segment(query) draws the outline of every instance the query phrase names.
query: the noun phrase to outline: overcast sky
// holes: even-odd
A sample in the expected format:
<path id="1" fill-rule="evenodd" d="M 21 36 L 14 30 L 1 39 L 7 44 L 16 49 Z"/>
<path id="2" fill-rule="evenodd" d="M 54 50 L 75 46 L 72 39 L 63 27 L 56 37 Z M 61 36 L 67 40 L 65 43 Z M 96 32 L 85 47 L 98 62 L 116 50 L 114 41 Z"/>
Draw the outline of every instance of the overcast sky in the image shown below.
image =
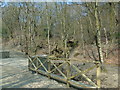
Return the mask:
<path id="1" fill-rule="evenodd" d="M 120 0 L 0 0 L 0 1 L 5 2 L 57 2 L 55 1 L 62 2 L 96 2 L 94 1 L 101 2 L 119 2 Z"/>

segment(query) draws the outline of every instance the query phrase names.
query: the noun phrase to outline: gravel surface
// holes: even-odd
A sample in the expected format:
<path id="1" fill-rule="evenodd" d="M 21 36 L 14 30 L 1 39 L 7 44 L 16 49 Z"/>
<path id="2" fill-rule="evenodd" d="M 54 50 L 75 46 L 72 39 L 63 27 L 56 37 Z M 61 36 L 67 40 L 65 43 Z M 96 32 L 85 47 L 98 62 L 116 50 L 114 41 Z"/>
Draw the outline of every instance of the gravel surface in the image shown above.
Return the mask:
<path id="1" fill-rule="evenodd" d="M 46 77 L 39 74 L 38 76 L 35 72 L 35 74 L 32 74 L 32 72 L 28 71 L 27 64 L 28 66 L 27 59 L 24 55 L 20 53 L 10 52 L 11 58 L 1 59 L 0 60 L 0 66 L 2 66 L 2 77 L 0 77 L 0 81 L 2 81 L 2 85 L 0 85 L 1 86 L 3 87 L 1 88 L 67 88 L 67 86 L 66 85 L 62 83 L 58 83 L 57 81 L 50 79 L 49 79 Z"/>
<path id="2" fill-rule="evenodd" d="M 27 64 L 28 66 L 28 61 L 26 57 L 21 53 L 20 52 L 16 52 L 12 51 L 14 52 L 10 52 L 10 58 L 2 59 L 0 59 L 0 68 L 2 68 L 2 77 L 0 74 L 0 82 L 2 82 L 2 84 L 0 84 L 0 87 L 5 88 L 66 88 L 68 87 L 64 84 L 51 79 L 49 79 L 46 77 L 39 74 L 38 76 L 36 73 L 34 74 L 30 71 L 28 71 Z M 107 71 L 106 73 L 102 73 L 101 81 L 103 89 L 104 88 L 117 88 L 118 86 L 118 66 L 107 65 L 103 65 L 106 67 Z M 89 63 L 89 64 L 85 63 L 85 66 L 83 63 L 82 65 L 80 64 L 75 65 L 79 68 L 84 69 L 90 67 L 90 65 L 92 66 L 92 64 Z M 95 78 L 95 72 L 93 71 L 89 72 L 91 73 L 87 73 L 88 77 Z M 80 78 L 79 76 L 78 78 Z"/>

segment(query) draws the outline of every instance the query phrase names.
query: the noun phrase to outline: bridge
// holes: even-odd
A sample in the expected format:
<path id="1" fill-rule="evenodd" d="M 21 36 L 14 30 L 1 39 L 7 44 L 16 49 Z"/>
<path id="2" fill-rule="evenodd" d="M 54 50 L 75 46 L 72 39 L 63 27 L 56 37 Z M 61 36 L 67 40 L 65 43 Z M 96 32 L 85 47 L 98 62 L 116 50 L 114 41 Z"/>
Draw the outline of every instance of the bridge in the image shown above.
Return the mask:
<path id="1" fill-rule="evenodd" d="M 40 74 L 47 76 L 49 78 L 51 78 L 61 82 L 66 83 L 68 87 L 72 86 L 78 88 L 100 88 L 100 64 L 96 62 L 84 62 L 87 63 L 88 67 L 87 68 L 83 68 L 87 66 L 84 66 L 80 65 L 82 68 L 81 69 L 72 63 L 76 61 L 75 60 L 63 58 L 55 58 L 47 56 L 39 55 L 35 55 L 37 56 L 29 56 L 28 63 L 28 67 L 30 71 L 33 71 Z M 94 82 L 86 75 L 85 74 L 93 70 L 97 72 L 93 73 L 97 75 L 95 75 L 96 77 L 96 82 Z M 76 82 L 75 78 L 80 76 L 80 77 L 84 77 L 85 83 L 83 83 L 84 81 L 82 80 L 77 80 Z M 79 63 L 78 60 L 77 63 Z M 74 74 L 73 72 L 74 70 Z M 82 70 L 83 69 L 85 70 Z"/>

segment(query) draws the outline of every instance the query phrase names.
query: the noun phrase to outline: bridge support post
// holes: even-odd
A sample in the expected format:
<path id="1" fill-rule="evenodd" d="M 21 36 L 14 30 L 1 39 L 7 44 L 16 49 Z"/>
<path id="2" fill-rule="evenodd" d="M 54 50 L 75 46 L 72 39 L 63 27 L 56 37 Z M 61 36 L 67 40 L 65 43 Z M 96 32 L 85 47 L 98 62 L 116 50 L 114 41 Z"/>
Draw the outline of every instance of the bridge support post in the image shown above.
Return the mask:
<path id="1" fill-rule="evenodd" d="M 70 74 L 70 63 L 69 62 L 71 61 L 67 60 L 67 86 L 69 89 L 70 86 L 69 81 L 70 79 L 69 80 Z"/>
<path id="2" fill-rule="evenodd" d="M 37 56 L 36 63 L 36 68 L 37 66 L 36 70 L 36 74 L 38 74 L 38 73 L 37 69 L 39 65 L 38 58 Z"/>
<path id="3" fill-rule="evenodd" d="M 28 56 L 28 70 L 30 71 L 31 66 L 30 61 L 30 56 Z"/>
<path id="4" fill-rule="evenodd" d="M 48 77 L 50 80 L 50 76 L 51 68 L 51 63 L 48 57 Z"/>
<path id="5" fill-rule="evenodd" d="M 97 85 L 99 89 L 101 86 L 100 74 L 101 72 L 100 64 L 97 64 L 97 74 L 96 72 L 97 80 Z"/>

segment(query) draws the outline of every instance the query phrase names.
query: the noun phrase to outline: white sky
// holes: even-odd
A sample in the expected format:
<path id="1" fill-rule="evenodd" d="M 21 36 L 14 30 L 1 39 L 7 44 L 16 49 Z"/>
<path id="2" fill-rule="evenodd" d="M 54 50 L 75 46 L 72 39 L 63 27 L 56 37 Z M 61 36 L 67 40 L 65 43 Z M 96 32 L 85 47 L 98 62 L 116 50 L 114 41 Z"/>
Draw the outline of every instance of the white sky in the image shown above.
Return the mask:
<path id="1" fill-rule="evenodd" d="M 119 2 L 120 0 L 0 0 L 0 1 L 5 2 L 96 2 L 94 1 L 101 2 Z"/>

